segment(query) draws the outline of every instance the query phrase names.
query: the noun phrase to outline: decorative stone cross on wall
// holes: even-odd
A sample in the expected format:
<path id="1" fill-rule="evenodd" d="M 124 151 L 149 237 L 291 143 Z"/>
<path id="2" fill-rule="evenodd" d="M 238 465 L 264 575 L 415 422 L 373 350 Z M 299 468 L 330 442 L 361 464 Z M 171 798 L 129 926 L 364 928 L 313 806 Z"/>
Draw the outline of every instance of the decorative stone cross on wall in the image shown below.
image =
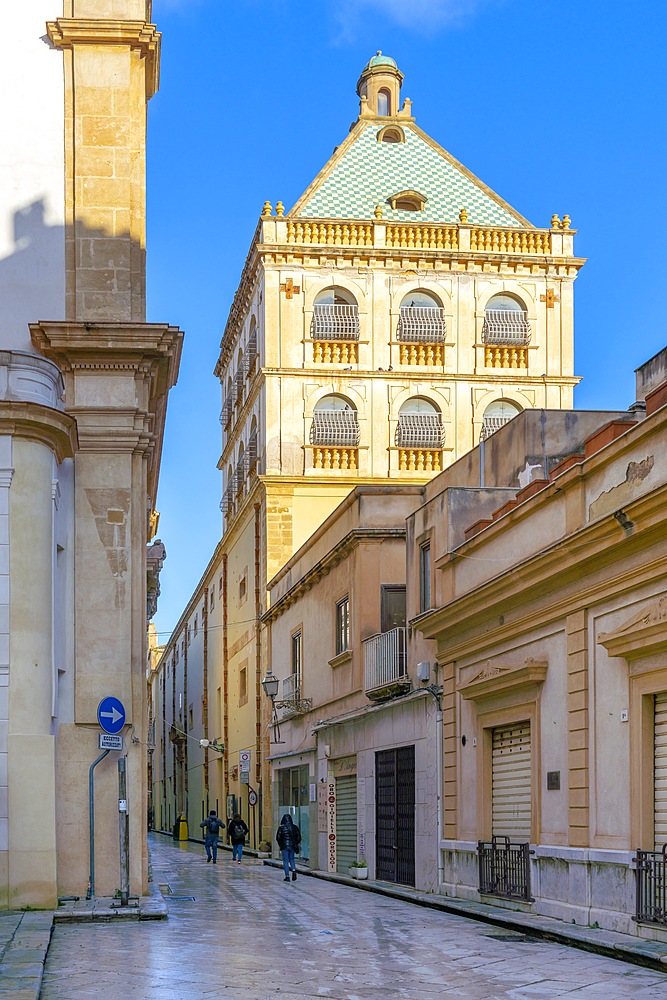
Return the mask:
<path id="1" fill-rule="evenodd" d="M 295 294 L 299 294 L 301 289 L 299 285 L 293 285 L 293 279 L 289 278 L 284 283 L 280 284 L 280 290 L 284 292 L 287 299 L 292 299 Z"/>
<path id="2" fill-rule="evenodd" d="M 540 302 L 546 302 L 547 308 L 554 308 L 554 303 L 560 300 L 555 296 L 555 291 L 552 289 L 547 289 L 546 294 L 540 296 Z"/>

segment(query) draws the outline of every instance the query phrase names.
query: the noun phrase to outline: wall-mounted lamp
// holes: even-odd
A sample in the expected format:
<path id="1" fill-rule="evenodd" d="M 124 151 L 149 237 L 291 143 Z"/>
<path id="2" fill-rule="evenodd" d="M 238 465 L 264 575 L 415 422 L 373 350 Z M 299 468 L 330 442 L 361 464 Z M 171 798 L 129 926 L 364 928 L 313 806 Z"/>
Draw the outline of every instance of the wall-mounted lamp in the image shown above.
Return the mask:
<path id="1" fill-rule="evenodd" d="M 271 742 L 278 743 L 285 742 L 281 740 L 279 723 L 276 706 L 276 698 L 279 688 L 279 679 L 274 676 L 269 668 L 266 675 L 261 682 L 266 696 L 270 698 L 272 704 L 273 718 L 273 724 L 275 732 L 275 739 Z"/>

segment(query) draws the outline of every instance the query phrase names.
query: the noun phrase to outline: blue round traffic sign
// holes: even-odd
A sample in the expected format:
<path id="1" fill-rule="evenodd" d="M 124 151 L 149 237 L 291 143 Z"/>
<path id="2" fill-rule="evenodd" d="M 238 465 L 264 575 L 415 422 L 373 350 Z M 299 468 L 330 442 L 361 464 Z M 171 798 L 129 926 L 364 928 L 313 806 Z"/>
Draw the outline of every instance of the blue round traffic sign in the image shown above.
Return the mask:
<path id="1" fill-rule="evenodd" d="M 115 697 L 110 696 L 101 700 L 98 707 L 98 722 L 102 729 L 107 733 L 112 734 L 116 734 L 120 733 L 125 725 L 126 719 L 126 713 L 123 704 Z"/>

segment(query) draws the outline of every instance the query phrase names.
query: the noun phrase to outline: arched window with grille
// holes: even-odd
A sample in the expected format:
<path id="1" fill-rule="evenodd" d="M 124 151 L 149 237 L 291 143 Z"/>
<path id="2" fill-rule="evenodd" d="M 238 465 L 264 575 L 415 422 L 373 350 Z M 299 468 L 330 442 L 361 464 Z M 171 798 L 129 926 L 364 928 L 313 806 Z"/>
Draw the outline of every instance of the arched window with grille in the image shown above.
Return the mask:
<path id="1" fill-rule="evenodd" d="M 401 471 L 424 473 L 439 472 L 442 466 L 442 451 L 444 444 L 444 432 L 441 413 L 434 403 L 422 397 L 411 397 L 400 408 L 395 435 L 395 444 L 398 449 L 398 466 Z"/>
<path id="2" fill-rule="evenodd" d="M 403 404 L 399 412 L 395 443 L 399 448 L 419 448 L 442 449 L 444 441 L 441 413 L 432 402 L 420 397 L 412 397 Z"/>
<path id="3" fill-rule="evenodd" d="M 523 346 L 529 344 L 531 337 L 531 329 L 527 312 L 523 303 L 513 296 L 508 294 L 499 294 L 493 296 L 486 305 L 482 336 L 483 343 L 491 345 L 498 344 L 506 345 L 514 344 Z"/>
<path id="4" fill-rule="evenodd" d="M 481 436 L 483 440 L 487 438 L 519 413 L 521 412 L 521 408 L 514 403 L 502 399 L 496 400 L 486 407 L 483 417 Z"/>
<path id="5" fill-rule="evenodd" d="M 310 441 L 312 445 L 354 448 L 358 447 L 359 441 L 359 427 L 357 411 L 349 401 L 343 397 L 331 394 L 322 398 L 314 407 L 310 436 Z"/>
<path id="6" fill-rule="evenodd" d="M 352 294 L 345 289 L 331 287 L 320 292 L 315 299 L 313 307 L 313 317 L 311 327 L 311 335 L 314 340 L 358 340 L 359 334 L 359 324 L 358 305 Z"/>

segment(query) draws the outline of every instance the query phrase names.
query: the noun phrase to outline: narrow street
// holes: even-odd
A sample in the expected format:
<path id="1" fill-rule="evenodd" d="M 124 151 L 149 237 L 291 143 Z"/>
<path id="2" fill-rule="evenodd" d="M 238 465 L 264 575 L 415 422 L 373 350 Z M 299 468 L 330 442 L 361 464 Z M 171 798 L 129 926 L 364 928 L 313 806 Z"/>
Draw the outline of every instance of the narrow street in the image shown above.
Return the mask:
<path id="1" fill-rule="evenodd" d="M 302 876 L 294 883 L 284 883 L 282 872 L 249 858 L 237 867 L 223 851 L 216 866 L 206 864 L 202 846 L 151 836 L 154 880 L 171 888 L 169 920 L 56 926 L 47 960 L 41 995 L 42 1000 L 75 1000 L 87 997 L 121 997 L 125 1000 L 193 1000 L 204 997 L 228 997 L 237 1000 L 309 1000 L 320 997 L 347 1000 L 390 998 L 429 1000 L 442 995 L 469 1000 L 527 1000 L 567 996 L 599 1000 L 664 998 L 667 994 L 667 975 L 572 949 L 342 885 Z"/>

